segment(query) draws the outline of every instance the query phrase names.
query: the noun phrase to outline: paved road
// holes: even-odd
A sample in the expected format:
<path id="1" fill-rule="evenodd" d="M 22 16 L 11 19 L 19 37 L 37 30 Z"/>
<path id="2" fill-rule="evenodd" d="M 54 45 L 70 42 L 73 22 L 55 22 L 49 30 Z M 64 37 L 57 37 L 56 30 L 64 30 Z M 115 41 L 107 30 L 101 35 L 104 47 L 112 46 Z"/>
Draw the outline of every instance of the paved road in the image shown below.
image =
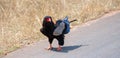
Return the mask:
<path id="1" fill-rule="evenodd" d="M 65 42 L 65 46 L 64 46 L 62 51 L 55 51 L 55 49 L 53 50 L 52 51 L 48 51 L 43 48 L 47 47 L 48 43 L 47 44 L 47 39 L 43 40 L 42 40 L 39 42 L 35 43 L 31 45 L 18 50 L 8 54 L 7 56 L 3 57 L 4 58 L 120 58 L 120 13 L 118 13 L 116 14 L 108 17 L 104 17 L 92 22 L 93 23 L 89 22 L 88 22 L 86 26 L 86 24 L 82 26 L 76 27 L 76 29 L 74 29 L 67 35 L 66 36 Z M 54 40 L 54 44 L 53 42 L 55 48 L 58 47 L 57 46 L 57 42 L 58 41 Z M 88 25 L 89 24 L 91 25 Z"/>

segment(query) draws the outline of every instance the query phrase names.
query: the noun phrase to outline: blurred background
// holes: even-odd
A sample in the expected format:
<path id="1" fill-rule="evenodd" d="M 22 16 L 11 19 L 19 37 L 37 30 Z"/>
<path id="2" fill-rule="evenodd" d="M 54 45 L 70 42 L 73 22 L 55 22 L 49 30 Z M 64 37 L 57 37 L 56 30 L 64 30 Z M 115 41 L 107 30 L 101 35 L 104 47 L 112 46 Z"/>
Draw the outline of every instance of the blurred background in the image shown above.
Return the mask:
<path id="1" fill-rule="evenodd" d="M 75 26 L 76 26 L 91 20 L 93 20 L 100 17 L 105 14 L 111 11 L 113 11 L 120 10 L 120 0 L 0 0 L 0 55 L 5 55 L 9 52 L 13 51 L 23 46 L 28 45 L 32 43 L 36 42 L 45 37 L 40 33 L 39 29 L 41 28 L 42 21 L 44 16 L 49 15 L 53 17 L 54 22 L 58 19 L 62 19 L 66 16 L 69 16 L 69 20 L 78 19 L 78 22 L 75 22 L 70 25 Z"/>

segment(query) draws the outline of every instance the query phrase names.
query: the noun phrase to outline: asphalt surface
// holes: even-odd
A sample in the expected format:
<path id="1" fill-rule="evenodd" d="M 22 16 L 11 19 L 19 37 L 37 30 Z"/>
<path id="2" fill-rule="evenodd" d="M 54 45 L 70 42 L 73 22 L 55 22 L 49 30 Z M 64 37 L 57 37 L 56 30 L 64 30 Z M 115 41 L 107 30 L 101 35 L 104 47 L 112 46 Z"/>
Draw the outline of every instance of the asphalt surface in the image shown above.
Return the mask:
<path id="1" fill-rule="evenodd" d="M 57 40 L 54 40 L 53 44 L 54 48 L 54 49 L 50 51 L 43 49 L 48 46 L 48 42 L 47 39 L 39 41 L 39 42 L 33 44 L 17 50 L 8 54 L 2 58 L 120 58 L 120 12 L 115 14 L 114 15 L 100 18 L 91 22 L 89 22 L 81 26 L 75 27 L 77 28 L 72 29 L 70 33 L 66 35 L 65 40 L 65 45 L 63 46 L 63 50 L 61 51 L 56 51 L 57 44 Z"/>

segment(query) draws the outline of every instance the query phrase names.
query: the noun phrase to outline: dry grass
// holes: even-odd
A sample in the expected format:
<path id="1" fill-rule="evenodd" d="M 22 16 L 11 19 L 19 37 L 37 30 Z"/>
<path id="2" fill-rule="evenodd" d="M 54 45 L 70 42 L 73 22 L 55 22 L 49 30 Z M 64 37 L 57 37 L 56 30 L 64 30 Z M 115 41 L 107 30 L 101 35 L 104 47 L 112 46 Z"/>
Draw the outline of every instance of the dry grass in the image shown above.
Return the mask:
<path id="1" fill-rule="evenodd" d="M 39 30 L 41 28 L 42 18 L 47 15 L 49 15 L 53 17 L 54 21 L 60 18 L 62 18 L 66 16 L 66 15 L 70 17 L 70 19 L 74 19 L 75 18 L 79 20 L 77 23 L 73 23 L 72 25 L 75 25 L 83 23 L 93 19 L 102 15 L 106 13 L 107 12 L 120 9 L 120 0 L 73 0 L 75 1 L 71 0 L 0 0 L 0 14 L 1 12 L 0 19 L 0 55 L 6 54 L 6 53 L 14 50 L 20 47 L 37 41 L 41 38 L 43 37 Z"/>

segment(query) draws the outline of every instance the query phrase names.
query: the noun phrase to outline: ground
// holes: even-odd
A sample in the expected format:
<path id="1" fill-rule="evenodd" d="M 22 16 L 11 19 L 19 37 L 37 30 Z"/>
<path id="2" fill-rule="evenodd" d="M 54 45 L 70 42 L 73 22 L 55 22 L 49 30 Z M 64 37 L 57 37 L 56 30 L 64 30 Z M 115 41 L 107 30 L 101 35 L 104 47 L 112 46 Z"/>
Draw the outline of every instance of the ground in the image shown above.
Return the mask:
<path id="1" fill-rule="evenodd" d="M 112 15 L 103 17 L 93 21 L 87 23 L 82 25 L 83 26 L 79 26 L 73 29 L 72 29 L 70 33 L 66 35 L 65 40 L 65 45 L 63 46 L 63 50 L 61 51 L 56 51 L 55 49 L 57 46 L 57 42 L 55 39 L 53 45 L 54 47 L 54 49 L 50 51 L 43 49 L 48 46 L 48 44 L 47 39 L 39 41 L 39 42 L 32 44 L 23 48 L 22 48 L 10 53 L 3 57 L 4 58 L 120 58 L 120 48 L 119 50 L 120 46 L 120 12 L 116 13 L 115 13 Z"/>

